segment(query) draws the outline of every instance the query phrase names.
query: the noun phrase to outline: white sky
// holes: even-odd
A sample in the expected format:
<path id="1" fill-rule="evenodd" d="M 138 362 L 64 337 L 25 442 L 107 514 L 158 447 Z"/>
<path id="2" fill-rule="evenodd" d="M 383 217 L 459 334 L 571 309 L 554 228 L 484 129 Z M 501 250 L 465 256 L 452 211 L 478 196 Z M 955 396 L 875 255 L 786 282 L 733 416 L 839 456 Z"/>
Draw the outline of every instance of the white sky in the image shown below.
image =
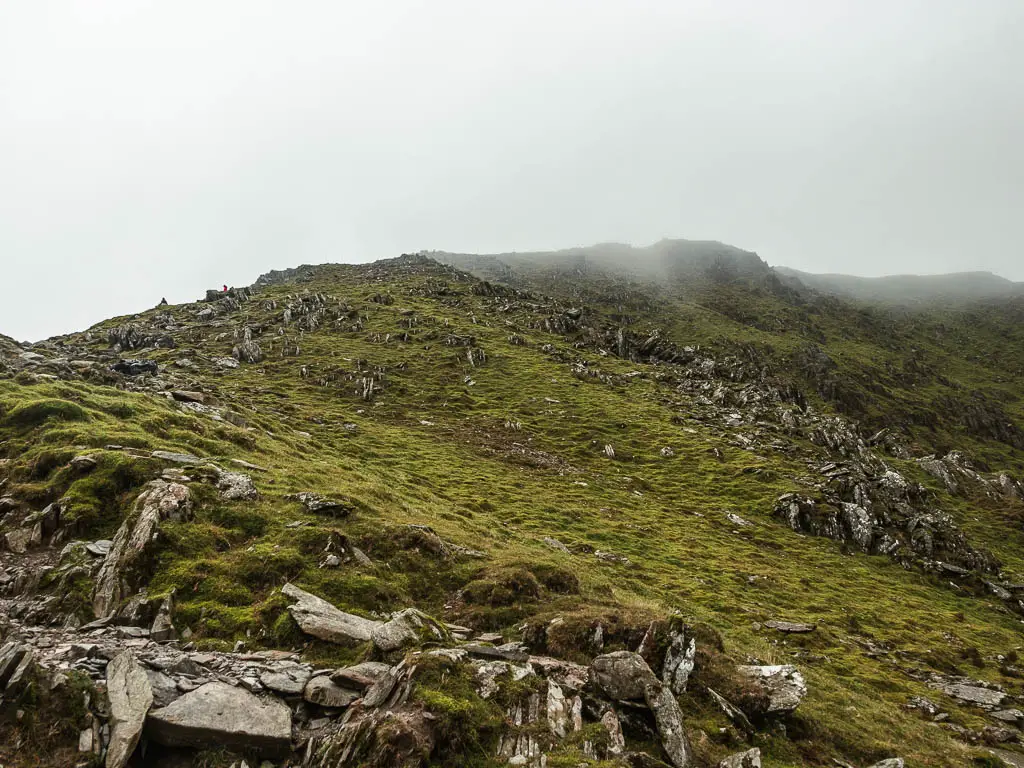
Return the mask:
<path id="1" fill-rule="evenodd" d="M 477 0 L 271 1 L 0 0 L 0 333 L 33 340 L 168 301 L 187 301 L 220 284 L 248 285 L 263 271 L 306 263 L 371 260 L 423 248 L 470 252 L 548 249 L 612 240 L 645 244 L 666 236 L 717 239 L 759 252 L 768 262 L 811 271 L 877 274 L 985 269 L 1024 281 L 1024 0 L 520 0 L 508 4 Z"/>

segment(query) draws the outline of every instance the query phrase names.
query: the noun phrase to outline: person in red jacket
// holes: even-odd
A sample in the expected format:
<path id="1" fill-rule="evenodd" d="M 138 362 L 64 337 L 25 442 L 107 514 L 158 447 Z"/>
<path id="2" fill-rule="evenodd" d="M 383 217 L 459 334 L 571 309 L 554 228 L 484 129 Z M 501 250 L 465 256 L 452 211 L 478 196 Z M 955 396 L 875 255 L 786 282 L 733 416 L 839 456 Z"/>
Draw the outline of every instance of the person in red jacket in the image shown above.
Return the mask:
<path id="1" fill-rule="evenodd" d="M 223 285 L 222 292 L 227 292 L 228 290 L 228 289 L 227 285 Z"/>

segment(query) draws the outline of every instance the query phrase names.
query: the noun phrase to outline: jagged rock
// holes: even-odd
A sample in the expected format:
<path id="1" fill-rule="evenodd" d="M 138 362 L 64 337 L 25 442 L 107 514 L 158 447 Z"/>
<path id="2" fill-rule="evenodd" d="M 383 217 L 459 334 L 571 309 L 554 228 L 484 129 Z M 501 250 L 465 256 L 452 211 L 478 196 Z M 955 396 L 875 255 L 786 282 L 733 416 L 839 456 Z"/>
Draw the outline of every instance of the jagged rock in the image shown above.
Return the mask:
<path id="1" fill-rule="evenodd" d="M 669 645 L 666 651 L 662 672 L 662 681 L 677 695 L 685 692 L 689 677 L 695 667 L 696 644 L 693 638 L 688 639 L 683 631 L 675 631 L 671 633 Z"/>
<path id="2" fill-rule="evenodd" d="M 682 712 L 671 690 L 667 687 L 656 682 L 647 685 L 644 692 L 645 700 L 655 719 L 662 746 L 675 768 L 687 768 L 691 763 L 692 751 L 683 726 Z"/>
<path id="3" fill-rule="evenodd" d="M 512 681 L 517 681 L 534 674 L 531 666 L 517 664 L 504 661 L 495 661 L 473 660 L 469 662 L 474 669 L 474 681 L 477 692 L 482 698 L 487 699 L 499 690 L 498 679 L 504 675 L 509 675 Z"/>
<path id="4" fill-rule="evenodd" d="M 354 717 L 343 722 L 338 728 L 315 734 L 310 740 L 306 753 L 308 759 L 302 764 L 307 768 L 339 768 L 343 766 L 357 766 L 368 768 L 423 768 L 434 749 L 437 739 L 430 713 L 417 709 L 373 710 L 360 712 Z"/>
<path id="5" fill-rule="evenodd" d="M 105 557 L 108 555 L 114 541 L 109 540 L 97 540 L 97 541 L 86 543 L 85 548 L 88 553 L 98 557 Z"/>
<path id="6" fill-rule="evenodd" d="M 719 762 L 718 768 L 761 768 L 761 757 L 759 748 L 753 748 L 744 752 L 731 755 Z"/>
<path id="7" fill-rule="evenodd" d="M 291 667 L 282 668 L 272 671 L 263 672 L 259 677 L 260 683 L 267 688 L 285 696 L 298 696 L 302 695 L 311 676 L 309 669 L 305 667 L 296 665 Z"/>
<path id="8" fill-rule="evenodd" d="M 0 690 L 6 689 L 26 658 L 31 656 L 32 651 L 30 647 L 13 642 L 9 642 L 0 647 Z"/>
<path id="9" fill-rule="evenodd" d="M 5 543 L 8 550 L 16 554 L 24 554 L 31 546 L 41 544 L 41 535 L 37 536 L 34 528 L 20 528 L 6 532 L 4 536 Z"/>
<path id="10" fill-rule="evenodd" d="M 751 527 L 755 524 L 747 520 L 734 513 L 730 512 L 725 515 L 727 520 L 737 527 Z"/>
<path id="11" fill-rule="evenodd" d="M 139 561 L 145 558 L 147 548 L 157 535 L 160 523 L 165 520 L 180 521 L 190 519 L 192 512 L 191 494 L 186 486 L 157 480 L 151 482 L 136 500 L 132 512 L 124 521 L 116 534 L 109 552 L 98 573 L 92 598 L 95 615 L 100 618 L 111 615 L 122 600 L 134 591 L 134 572 Z"/>
<path id="12" fill-rule="evenodd" d="M 370 661 L 361 663 L 348 667 L 335 670 L 330 676 L 332 681 L 344 687 L 355 689 L 365 689 L 371 686 L 392 669 L 390 665 L 379 662 Z"/>
<path id="13" fill-rule="evenodd" d="M 904 768 L 905 762 L 902 758 L 889 758 L 873 764 L 870 768 Z"/>
<path id="14" fill-rule="evenodd" d="M 797 708 L 807 691 L 805 681 L 799 671 L 793 665 L 776 665 L 772 666 L 738 666 L 737 672 L 748 679 L 751 683 L 761 689 L 768 699 L 764 714 L 783 714 L 791 712 Z"/>
<path id="15" fill-rule="evenodd" d="M 552 733 L 559 739 L 564 739 L 569 732 L 570 726 L 570 713 L 571 705 L 567 701 L 561 688 L 553 680 L 548 680 L 546 706 L 547 722 Z"/>
<path id="16" fill-rule="evenodd" d="M 729 719 L 746 733 L 752 735 L 755 731 L 754 727 L 744 712 L 727 700 L 713 689 L 707 687 L 707 691 Z"/>
<path id="17" fill-rule="evenodd" d="M 610 757 L 617 757 L 623 754 L 625 750 L 625 741 L 619 718 L 615 710 L 609 708 L 602 716 L 600 722 L 608 734 L 608 753 Z"/>
<path id="18" fill-rule="evenodd" d="M 416 644 L 425 639 L 444 641 L 449 639 L 449 633 L 441 624 L 417 609 L 409 608 L 397 614 L 390 620 L 374 627 L 371 633 L 371 640 L 380 651 L 388 652 Z"/>
<path id="19" fill-rule="evenodd" d="M 341 611 L 326 601 L 311 594 L 290 583 L 282 586 L 282 593 L 297 601 L 287 608 L 302 631 L 316 638 L 332 642 L 348 644 L 370 641 L 374 631 L 381 623 Z"/>
<path id="20" fill-rule="evenodd" d="M 531 667 L 536 673 L 556 682 L 563 688 L 574 693 L 578 693 L 583 691 L 590 679 L 590 671 L 589 667 L 562 660 L 549 657 L 535 656 L 530 656 L 528 660 Z"/>
<path id="21" fill-rule="evenodd" d="M 145 672 L 149 682 L 153 697 L 153 706 L 158 707 L 162 707 L 166 706 L 179 697 L 182 693 L 179 689 L 175 680 L 161 671 L 152 669 L 146 669 Z"/>
<path id="22" fill-rule="evenodd" d="M 216 681 L 207 683 L 182 696 L 166 707 L 150 711 L 146 720 L 145 734 L 148 739 L 168 747 L 221 748 L 234 748 L 252 750 L 269 757 L 285 757 L 291 748 L 291 712 L 285 703 L 273 698 L 262 698 L 240 688 Z"/>
<path id="23" fill-rule="evenodd" d="M 136 359 L 121 359 L 111 367 L 114 371 L 130 377 L 146 374 L 156 375 L 158 372 L 158 366 L 156 361 Z"/>
<path id="24" fill-rule="evenodd" d="M 658 681 L 640 654 L 628 651 L 617 651 L 596 657 L 591 664 L 591 676 L 600 689 L 613 700 L 638 700 L 644 698 L 646 689 Z"/>
<path id="25" fill-rule="evenodd" d="M 358 692 L 341 686 L 332 681 L 328 676 L 322 675 L 308 680 L 303 691 L 303 697 L 306 701 L 320 706 L 332 708 L 344 708 L 361 696 Z"/>
<path id="26" fill-rule="evenodd" d="M 173 616 L 174 592 L 172 591 L 161 603 L 150 629 L 150 639 L 156 642 L 166 642 L 177 638 L 177 633 L 173 625 Z"/>
<path id="27" fill-rule="evenodd" d="M 107 665 L 107 694 L 110 705 L 110 740 L 106 761 L 106 768 L 124 768 L 139 740 L 147 714 L 153 702 L 153 692 L 146 672 L 129 651 L 122 651 Z"/>
<path id="28" fill-rule="evenodd" d="M 310 492 L 302 492 L 290 495 L 287 498 L 299 501 L 305 508 L 307 512 L 328 515 L 334 517 L 343 517 L 349 515 L 353 508 L 350 502 L 341 500 L 326 498 L 318 494 Z"/>
<path id="29" fill-rule="evenodd" d="M 252 500 L 258 498 L 259 494 L 250 476 L 243 473 L 217 471 L 216 486 L 221 492 L 221 497 L 228 500 Z"/>

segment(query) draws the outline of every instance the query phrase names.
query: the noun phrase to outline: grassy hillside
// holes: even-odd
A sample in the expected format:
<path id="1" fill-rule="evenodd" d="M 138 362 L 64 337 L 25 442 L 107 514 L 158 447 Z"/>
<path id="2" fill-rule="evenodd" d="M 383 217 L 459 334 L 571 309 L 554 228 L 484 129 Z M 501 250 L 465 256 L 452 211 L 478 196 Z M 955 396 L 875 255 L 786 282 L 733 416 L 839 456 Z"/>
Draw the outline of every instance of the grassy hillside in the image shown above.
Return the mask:
<path id="1" fill-rule="evenodd" d="M 772 512 L 784 493 L 816 494 L 822 465 L 850 458 L 817 436 L 838 417 L 865 438 L 887 426 L 895 451 L 878 442 L 878 462 L 925 486 L 929 506 L 948 514 L 973 548 L 991 553 L 1001 564 L 982 578 L 1003 583 L 1024 580 L 1022 502 L 967 489 L 954 495 L 916 460 L 931 452 L 966 451 L 983 474 L 1024 470 L 1020 371 L 1024 362 L 1020 303 L 897 314 L 793 289 L 753 258 L 709 262 L 662 260 L 669 277 L 656 284 L 615 275 L 609 266 L 553 266 L 539 259 L 457 261 L 500 285 L 417 256 L 362 266 L 304 268 L 265 277 L 249 299 L 161 307 L 35 347 L 50 367 L 25 368 L 12 352 L 0 370 L 0 491 L 35 509 L 62 498 L 76 539 L 112 538 L 141 484 L 166 468 L 152 450 L 189 453 L 224 466 L 244 460 L 260 494 L 258 500 L 226 500 L 200 484 L 195 521 L 168 524 L 147 576 L 150 596 L 177 595 L 177 620 L 202 648 L 226 649 L 242 639 L 257 647 L 288 648 L 305 644 L 278 589 L 289 580 L 349 611 L 370 616 L 414 605 L 446 620 L 517 639 L 562 616 L 547 650 L 586 662 L 594 654 L 584 638 L 600 623 L 624 647 L 654 620 L 678 615 L 720 636 L 729 659 L 798 664 L 810 693 L 790 721 L 756 737 L 766 766 L 831 765 L 834 758 L 861 765 L 899 754 L 913 766 L 962 766 L 988 753 L 968 736 L 993 723 L 984 712 L 930 688 L 936 674 L 998 683 L 1015 697 L 1024 693 L 1014 661 L 1021 644 L 1021 616 L 971 579 L 959 584 L 917 557 L 862 553 L 844 542 L 799 534 Z M 708 765 L 735 748 L 736 732 L 700 686 L 681 700 L 691 737 Z M 61 611 L 89 620 L 88 584 L 63 583 Z M 108 370 L 119 357 L 142 357 L 160 366 L 156 377 L 123 377 Z M 325 550 L 340 536 L 369 559 L 321 568 Z M 292 494 L 316 492 L 340 502 L 331 516 L 307 511 Z M 305 657 L 338 665 L 352 653 L 314 640 Z M 920 695 L 940 702 L 949 718 L 939 724 L 906 705 Z M 260 347 L 260 361 L 233 366 L 223 362 L 248 338 Z M 814 624 L 809 634 L 787 635 L 765 626 L 773 618 Z M 82 452 L 97 458 L 97 470 L 81 477 L 68 464 Z M 171 396 L 174 391 L 203 393 L 199 406 Z"/>

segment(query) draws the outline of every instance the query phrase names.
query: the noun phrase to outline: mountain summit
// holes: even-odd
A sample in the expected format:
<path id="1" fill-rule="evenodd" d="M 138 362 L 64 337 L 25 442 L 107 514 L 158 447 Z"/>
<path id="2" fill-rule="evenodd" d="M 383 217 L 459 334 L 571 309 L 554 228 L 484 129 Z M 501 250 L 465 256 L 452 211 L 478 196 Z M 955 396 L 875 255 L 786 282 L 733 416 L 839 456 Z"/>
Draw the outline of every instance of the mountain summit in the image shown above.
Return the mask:
<path id="1" fill-rule="evenodd" d="M 614 244 L 547 253 L 479 255 L 427 252 L 361 265 L 309 265 L 267 273 L 249 287 L 207 291 L 200 301 L 151 309 L 31 346 L 0 338 L 0 756 L 6 766 L 127 765 L 420 766 L 913 766 L 1018 765 L 1024 675 L 1018 663 L 1024 614 L 1024 300 L 1014 291 L 972 293 L 951 304 L 926 291 L 909 307 L 767 265 L 757 254 L 715 242 L 666 240 L 644 249 Z"/>

